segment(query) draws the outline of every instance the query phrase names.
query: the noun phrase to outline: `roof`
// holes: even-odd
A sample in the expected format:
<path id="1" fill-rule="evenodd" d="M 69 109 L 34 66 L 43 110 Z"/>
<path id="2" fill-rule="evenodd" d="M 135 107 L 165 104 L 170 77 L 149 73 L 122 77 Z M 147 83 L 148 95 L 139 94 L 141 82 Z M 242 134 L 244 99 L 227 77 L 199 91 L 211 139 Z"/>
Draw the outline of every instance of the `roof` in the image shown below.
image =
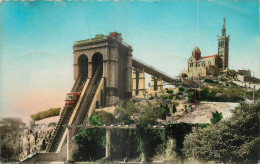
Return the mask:
<path id="1" fill-rule="evenodd" d="M 205 56 L 200 58 L 207 58 L 216 57 L 218 55 L 212 55 L 210 56 Z"/>

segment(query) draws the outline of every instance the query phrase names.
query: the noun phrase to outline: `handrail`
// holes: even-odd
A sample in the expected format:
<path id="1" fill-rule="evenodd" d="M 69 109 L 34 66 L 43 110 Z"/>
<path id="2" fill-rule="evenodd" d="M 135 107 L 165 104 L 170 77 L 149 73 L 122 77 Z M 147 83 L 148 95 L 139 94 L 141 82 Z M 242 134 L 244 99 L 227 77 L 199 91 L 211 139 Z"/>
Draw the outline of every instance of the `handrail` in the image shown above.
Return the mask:
<path id="1" fill-rule="evenodd" d="M 141 60 L 134 57 L 131 58 L 133 59 L 148 67 L 155 70 L 160 73 L 166 75 L 164 76 L 168 76 L 168 77 L 173 79 L 175 78 L 171 76 L 166 73 L 161 71 L 150 65 L 142 61 Z"/>

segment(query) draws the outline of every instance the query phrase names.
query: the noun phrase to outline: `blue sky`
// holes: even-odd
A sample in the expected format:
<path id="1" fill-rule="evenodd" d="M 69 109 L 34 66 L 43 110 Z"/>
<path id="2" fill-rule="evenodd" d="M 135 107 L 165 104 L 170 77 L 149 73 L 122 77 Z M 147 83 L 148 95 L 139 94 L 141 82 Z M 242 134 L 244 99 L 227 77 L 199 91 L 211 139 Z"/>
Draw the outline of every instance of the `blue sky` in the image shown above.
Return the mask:
<path id="1" fill-rule="evenodd" d="M 74 41 L 87 39 L 93 37 L 97 34 L 108 34 L 113 31 L 122 32 L 123 40 L 132 46 L 134 56 L 173 76 L 177 76 L 179 72 L 187 67 L 187 59 L 191 56 L 191 52 L 196 44 L 197 1 L 174 0 L 176 1 L 118 1 L 103 2 L 93 1 L 63 1 L 59 2 L 37 1 L 10 2 L 5 1 L 0 4 L 0 77 L 0 110 L 2 116 L 16 116 L 27 117 L 33 113 L 53 107 L 63 107 L 65 94 L 70 91 L 73 84 L 73 69 L 72 65 L 73 59 L 72 46 Z M 217 35 L 221 35 L 221 31 L 224 16 L 226 19 L 226 26 L 227 32 L 230 36 L 230 68 L 237 69 L 250 69 L 256 76 L 260 78 L 260 49 L 259 4 L 258 0 L 247 1 L 201 0 L 199 4 L 198 13 L 198 45 L 202 52 L 202 56 L 217 54 Z"/>

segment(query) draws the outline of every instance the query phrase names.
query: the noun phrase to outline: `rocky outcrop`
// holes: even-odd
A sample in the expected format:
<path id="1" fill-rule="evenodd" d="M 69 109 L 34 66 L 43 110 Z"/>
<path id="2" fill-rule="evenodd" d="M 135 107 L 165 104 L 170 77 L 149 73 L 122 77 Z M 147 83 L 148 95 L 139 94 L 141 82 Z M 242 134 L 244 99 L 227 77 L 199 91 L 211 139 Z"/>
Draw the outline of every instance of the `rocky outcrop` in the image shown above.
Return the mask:
<path id="1" fill-rule="evenodd" d="M 34 154 L 40 152 L 44 152 L 48 144 L 53 130 L 54 130 L 55 126 L 53 125 L 40 124 L 36 124 L 29 127 L 25 128 L 22 138 L 22 152 L 20 155 L 21 160 L 31 154 Z"/>

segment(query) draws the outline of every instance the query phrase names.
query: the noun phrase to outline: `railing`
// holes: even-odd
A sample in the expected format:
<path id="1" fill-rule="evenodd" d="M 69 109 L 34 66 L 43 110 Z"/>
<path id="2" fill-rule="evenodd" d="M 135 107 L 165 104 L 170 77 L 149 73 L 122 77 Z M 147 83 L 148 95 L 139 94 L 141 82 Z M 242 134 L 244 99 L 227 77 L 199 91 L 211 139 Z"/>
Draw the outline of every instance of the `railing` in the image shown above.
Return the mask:
<path id="1" fill-rule="evenodd" d="M 166 73 L 161 71 L 150 65 L 134 57 L 131 58 L 144 65 L 145 65 L 145 66 L 157 71 L 158 72 L 172 79 L 176 79 L 175 78 L 171 76 Z"/>

